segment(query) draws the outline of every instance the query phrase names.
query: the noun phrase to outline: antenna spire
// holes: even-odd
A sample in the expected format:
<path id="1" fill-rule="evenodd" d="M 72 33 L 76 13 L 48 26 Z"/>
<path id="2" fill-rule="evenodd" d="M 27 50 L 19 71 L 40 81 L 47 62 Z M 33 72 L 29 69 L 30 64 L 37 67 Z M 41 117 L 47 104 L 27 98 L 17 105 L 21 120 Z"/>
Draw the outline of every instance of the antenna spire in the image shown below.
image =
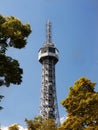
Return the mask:
<path id="1" fill-rule="evenodd" d="M 46 26 L 46 44 L 52 43 L 51 28 L 51 23 L 48 19 Z"/>

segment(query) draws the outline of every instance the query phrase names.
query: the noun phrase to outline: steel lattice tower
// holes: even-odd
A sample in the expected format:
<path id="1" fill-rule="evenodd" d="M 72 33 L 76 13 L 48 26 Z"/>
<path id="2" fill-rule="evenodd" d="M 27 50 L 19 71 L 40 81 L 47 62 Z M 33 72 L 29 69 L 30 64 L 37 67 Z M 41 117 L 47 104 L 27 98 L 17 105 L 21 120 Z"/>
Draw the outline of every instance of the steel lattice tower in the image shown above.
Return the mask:
<path id="1" fill-rule="evenodd" d="M 41 115 L 44 119 L 48 117 L 54 119 L 54 120 L 58 126 L 59 124 L 60 126 L 60 121 L 59 116 L 57 100 L 56 91 L 55 73 L 55 65 L 58 61 L 59 60 L 58 55 L 59 51 L 58 50 L 52 42 L 51 33 L 51 24 L 49 20 L 46 25 L 46 41 L 44 45 L 39 49 L 38 55 L 38 59 L 39 61 L 42 65 L 42 80 L 41 91 L 40 108 L 40 117 Z"/>

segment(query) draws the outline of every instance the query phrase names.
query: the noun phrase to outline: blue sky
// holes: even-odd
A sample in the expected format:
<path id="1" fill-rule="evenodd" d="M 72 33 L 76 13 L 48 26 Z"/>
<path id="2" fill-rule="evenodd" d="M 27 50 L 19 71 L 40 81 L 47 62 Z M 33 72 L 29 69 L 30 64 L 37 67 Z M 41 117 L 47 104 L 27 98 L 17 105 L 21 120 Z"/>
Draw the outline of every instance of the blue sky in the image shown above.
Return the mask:
<path id="1" fill-rule="evenodd" d="M 59 56 L 60 60 L 56 66 L 56 84 L 58 101 L 60 117 L 64 116 L 66 113 L 64 108 L 60 105 L 60 101 L 67 96 L 69 90 L 69 86 L 72 86 L 74 82 L 81 77 L 85 76 L 91 80 L 98 83 L 98 0 L 28 0 L 4 0 L 0 2 L 0 14 L 7 16 L 11 15 L 16 17 L 20 19 L 24 23 L 29 23 L 32 29 L 32 33 L 28 39 L 28 45 L 24 49 L 18 50 L 13 48 L 8 50 L 8 55 L 19 60 L 20 64 L 24 71 L 23 80 L 22 84 L 20 86 L 12 85 L 8 88 L 4 87 L 0 88 L 0 93 L 6 97 L 2 100 L 1 104 L 4 108 L 0 113 L 0 124 L 8 126 L 14 123 L 18 123 L 25 126 L 25 121 L 24 123 L 25 118 L 33 119 L 33 117 L 38 115 L 38 110 L 40 102 L 40 98 L 41 76 L 41 65 L 38 61 L 38 50 L 43 44 L 46 39 L 46 34 L 45 30 L 46 22 L 49 18 L 52 23 L 52 40 L 56 45 L 60 53 Z M 98 91 L 98 85 L 96 85 L 96 91 Z"/>

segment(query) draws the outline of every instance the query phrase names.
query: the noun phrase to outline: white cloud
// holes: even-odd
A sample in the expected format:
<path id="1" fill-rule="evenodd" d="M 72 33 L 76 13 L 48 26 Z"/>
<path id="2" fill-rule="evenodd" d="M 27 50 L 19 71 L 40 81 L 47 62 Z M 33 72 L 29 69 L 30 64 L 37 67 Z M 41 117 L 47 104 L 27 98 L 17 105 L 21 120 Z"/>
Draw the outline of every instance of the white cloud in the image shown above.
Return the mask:
<path id="1" fill-rule="evenodd" d="M 19 125 L 19 130 L 27 130 L 27 128 L 23 128 L 23 127 Z"/>
<path id="2" fill-rule="evenodd" d="M 3 126 L 2 125 L 1 130 L 8 130 L 8 127 Z"/>
<path id="3" fill-rule="evenodd" d="M 2 125 L 1 130 L 8 130 L 8 127 L 7 126 L 3 126 Z M 23 128 L 23 127 L 19 125 L 19 130 L 27 130 L 27 128 Z"/>
<path id="4" fill-rule="evenodd" d="M 68 118 L 65 116 L 61 117 L 60 120 L 61 124 Z"/>

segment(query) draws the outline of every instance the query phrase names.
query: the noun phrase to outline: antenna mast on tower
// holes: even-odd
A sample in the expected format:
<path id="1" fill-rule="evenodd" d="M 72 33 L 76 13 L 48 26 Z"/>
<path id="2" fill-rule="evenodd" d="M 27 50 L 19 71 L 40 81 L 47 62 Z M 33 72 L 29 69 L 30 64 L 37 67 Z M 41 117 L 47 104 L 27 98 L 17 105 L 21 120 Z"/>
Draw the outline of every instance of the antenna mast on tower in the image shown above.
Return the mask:
<path id="1" fill-rule="evenodd" d="M 51 23 L 48 19 L 46 26 L 46 43 L 52 43 L 52 35 L 51 32 L 52 34 L 51 29 Z"/>

